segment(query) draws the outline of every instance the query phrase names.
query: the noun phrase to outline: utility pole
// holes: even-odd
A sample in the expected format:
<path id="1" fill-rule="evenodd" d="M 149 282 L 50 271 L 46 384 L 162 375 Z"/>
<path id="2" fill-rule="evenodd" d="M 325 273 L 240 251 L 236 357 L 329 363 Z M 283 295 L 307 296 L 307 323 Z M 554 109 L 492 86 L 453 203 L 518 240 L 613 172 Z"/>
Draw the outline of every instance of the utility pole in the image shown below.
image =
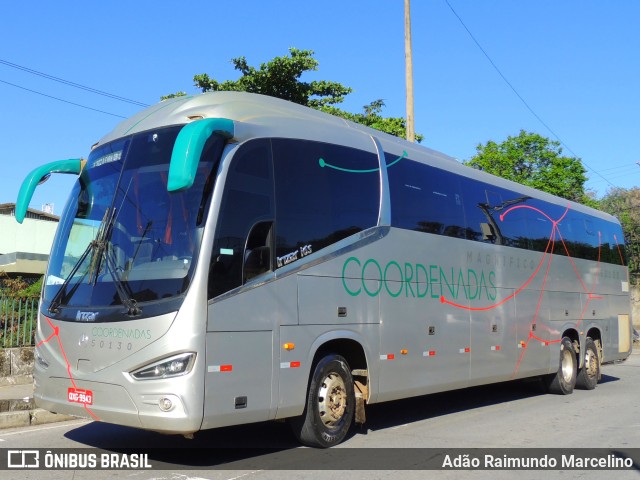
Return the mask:
<path id="1" fill-rule="evenodd" d="M 414 111 L 413 76 L 412 53 L 410 4 L 410 0 L 404 0 L 404 14 L 405 36 L 405 68 L 406 90 L 406 136 L 408 141 L 415 142 Z"/>

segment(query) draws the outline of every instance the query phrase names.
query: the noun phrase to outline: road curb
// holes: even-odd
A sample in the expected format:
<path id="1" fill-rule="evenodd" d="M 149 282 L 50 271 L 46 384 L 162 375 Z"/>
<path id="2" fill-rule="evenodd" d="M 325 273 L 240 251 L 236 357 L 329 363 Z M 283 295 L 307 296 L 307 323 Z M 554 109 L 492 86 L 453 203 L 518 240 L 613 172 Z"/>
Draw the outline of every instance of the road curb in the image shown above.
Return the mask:
<path id="1" fill-rule="evenodd" d="M 39 425 L 77 419 L 81 417 L 74 416 L 70 415 L 60 414 L 53 413 L 43 409 L 35 409 L 30 412 L 30 425 Z"/>
<path id="2" fill-rule="evenodd" d="M 0 387 L 4 387 L 18 385 L 24 385 L 33 384 L 33 375 L 30 374 L 26 375 L 17 375 L 2 377 L 0 377 Z"/>
<path id="3" fill-rule="evenodd" d="M 36 425 L 40 425 L 59 422 L 76 419 L 79 418 L 74 416 L 61 414 L 56 414 L 43 409 L 34 409 L 32 410 L 14 411 L 4 412 L 0 413 L 0 429 L 16 428 Z"/>
<path id="4" fill-rule="evenodd" d="M 7 412 L 0 413 L 0 429 L 13 428 L 28 426 L 30 425 L 30 411 L 11 411 Z"/>

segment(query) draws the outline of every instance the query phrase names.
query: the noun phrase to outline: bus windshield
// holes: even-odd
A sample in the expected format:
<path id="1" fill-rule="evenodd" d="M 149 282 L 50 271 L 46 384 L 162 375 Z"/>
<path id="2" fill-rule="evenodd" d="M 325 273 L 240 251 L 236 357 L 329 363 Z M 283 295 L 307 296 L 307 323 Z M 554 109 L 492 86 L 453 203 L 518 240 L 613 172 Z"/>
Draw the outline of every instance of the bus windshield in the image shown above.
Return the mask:
<path id="1" fill-rule="evenodd" d="M 214 170 L 225 140 L 214 135 L 204 149 L 193 186 L 181 192 L 167 192 L 167 183 L 169 164 L 173 147 L 181 126 L 174 126 L 125 137 L 99 147 L 92 152 L 64 210 L 52 249 L 43 295 L 44 307 L 54 314 L 64 307 L 88 308 L 115 306 L 115 314 L 124 311 L 137 318 L 143 315 L 145 303 L 178 297 L 186 291 L 191 277 L 204 223 L 206 204 L 212 190 L 215 174 Z M 110 316 L 102 315 L 104 321 Z"/>

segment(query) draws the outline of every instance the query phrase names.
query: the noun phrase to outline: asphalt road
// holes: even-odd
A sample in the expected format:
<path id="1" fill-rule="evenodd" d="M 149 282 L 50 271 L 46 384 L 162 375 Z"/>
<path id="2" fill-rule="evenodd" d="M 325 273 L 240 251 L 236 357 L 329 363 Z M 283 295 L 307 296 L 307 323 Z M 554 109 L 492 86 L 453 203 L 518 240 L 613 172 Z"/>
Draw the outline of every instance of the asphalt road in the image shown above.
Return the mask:
<path id="1" fill-rule="evenodd" d="M 451 459 L 474 448 L 495 449 L 497 456 L 527 449 L 541 448 L 541 454 L 558 452 L 562 449 L 593 448 L 606 452 L 640 447 L 640 354 L 634 354 L 626 362 L 603 366 L 603 381 L 592 391 L 577 390 L 569 397 L 543 394 L 537 382 L 514 382 L 438 394 L 368 407 L 366 428 L 358 429 L 337 449 L 319 450 L 299 448 L 285 423 L 267 423 L 227 428 L 197 433 L 193 440 L 100 423 L 80 420 L 0 432 L 0 455 L 7 455 L 8 450 L 51 449 L 65 448 L 67 453 L 85 452 L 85 462 L 93 453 L 99 465 L 102 453 L 134 453 L 150 448 L 148 462 L 164 469 L 144 470 L 15 470 L 0 472 L 0 477 L 15 479 L 105 479 L 110 478 L 155 479 L 228 479 L 333 478 L 348 469 L 349 479 L 396 478 L 470 478 L 479 479 L 600 478 L 604 475 L 615 479 L 640 478 L 640 451 L 633 455 L 633 469 L 624 471 L 584 470 L 518 471 L 490 470 L 420 470 L 426 459 L 434 455 L 439 459 L 449 454 Z"/>

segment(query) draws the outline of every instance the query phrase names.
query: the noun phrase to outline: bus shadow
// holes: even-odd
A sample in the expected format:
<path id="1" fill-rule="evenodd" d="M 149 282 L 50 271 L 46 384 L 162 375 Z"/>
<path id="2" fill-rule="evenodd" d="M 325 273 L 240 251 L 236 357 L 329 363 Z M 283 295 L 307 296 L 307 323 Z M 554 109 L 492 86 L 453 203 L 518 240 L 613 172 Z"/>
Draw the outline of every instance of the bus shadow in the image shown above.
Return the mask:
<path id="1" fill-rule="evenodd" d="M 366 429 L 374 431 L 385 429 L 447 415 L 499 404 L 548 394 L 542 380 L 538 378 L 529 378 L 444 392 L 367 406 L 367 423 L 361 433 L 366 433 Z M 598 384 L 616 382 L 620 378 L 609 375 L 603 374 Z"/>
<path id="2" fill-rule="evenodd" d="M 386 429 L 452 414 L 546 394 L 542 381 L 538 379 L 528 379 L 511 381 L 494 384 L 472 387 L 405 399 L 392 402 L 372 405 L 367 408 L 367 421 L 366 428 L 373 431 Z"/>
<path id="3" fill-rule="evenodd" d="M 197 432 L 192 440 L 179 435 L 169 435 L 128 427 L 98 422 L 93 422 L 69 431 L 64 435 L 72 441 L 108 452 L 123 453 L 145 452 L 151 462 L 167 468 L 177 467 L 247 469 L 279 468 L 283 463 L 305 469 L 305 462 L 313 461 L 313 449 L 299 449 L 299 445 L 285 422 L 267 422 L 227 427 Z M 381 430 L 438 417 L 538 396 L 546 394 L 540 380 L 527 379 L 438 393 L 366 406 L 367 421 L 363 428 L 354 427 L 345 441 L 368 432 Z M 600 384 L 618 381 L 617 377 L 603 375 Z"/>

